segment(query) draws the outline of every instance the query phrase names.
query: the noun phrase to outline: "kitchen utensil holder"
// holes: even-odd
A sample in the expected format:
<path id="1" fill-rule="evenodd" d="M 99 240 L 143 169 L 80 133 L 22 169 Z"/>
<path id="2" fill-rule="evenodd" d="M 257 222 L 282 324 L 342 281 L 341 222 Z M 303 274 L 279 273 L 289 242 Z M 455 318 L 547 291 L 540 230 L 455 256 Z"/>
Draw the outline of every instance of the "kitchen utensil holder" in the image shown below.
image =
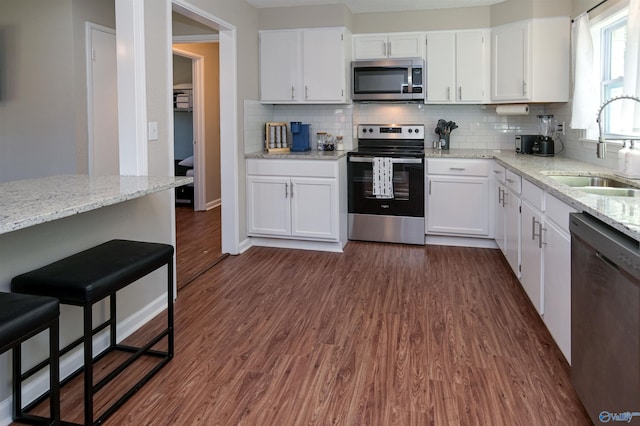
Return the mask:
<path id="1" fill-rule="evenodd" d="M 267 122 L 265 126 L 265 150 L 269 153 L 285 153 L 290 152 L 290 144 L 288 140 L 287 127 L 287 122 Z"/>

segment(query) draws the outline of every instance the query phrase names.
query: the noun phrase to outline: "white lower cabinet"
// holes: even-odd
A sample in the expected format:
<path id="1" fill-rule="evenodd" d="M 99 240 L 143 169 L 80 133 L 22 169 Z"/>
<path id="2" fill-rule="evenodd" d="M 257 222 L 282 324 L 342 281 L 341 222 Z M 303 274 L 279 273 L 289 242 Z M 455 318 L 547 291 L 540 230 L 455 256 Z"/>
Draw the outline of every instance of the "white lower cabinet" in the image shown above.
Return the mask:
<path id="1" fill-rule="evenodd" d="M 574 209 L 530 182 L 522 180 L 520 260 L 520 283 L 533 305 L 540 315 L 559 348 L 569 363 L 571 362 L 571 242 L 568 227 L 570 214 Z M 510 256 L 515 259 L 515 253 L 508 250 L 505 255 L 511 264 Z M 508 249 L 512 243 L 508 240 L 506 244 Z"/>
<path id="2" fill-rule="evenodd" d="M 542 232 L 543 256 L 543 319 L 552 336 L 567 360 L 571 365 L 571 242 L 569 230 L 569 213 L 577 211 L 549 194 L 545 194 L 546 216 Z"/>
<path id="3" fill-rule="evenodd" d="M 477 237 L 489 237 L 491 232 L 490 209 L 490 193 L 489 174 L 490 162 L 486 160 L 452 159 L 427 159 L 427 203 L 426 232 L 430 234 Z"/>
<path id="4" fill-rule="evenodd" d="M 542 286 L 543 256 L 543 244 L 540 236 L 542 232 L 544 217 L 543 190 L 527 181 L 523 179 L 521 225 L 521 272 L 520 281 L 530 300 L 540 315 L 543 313 L 543 290 Z"/>
<path id="5" fill-rule="evenodd" d="M 517 193 L 508 188 L 504 193 L 503 200 L 505 211 L 505 256 L 508 262 L 516 276 L 520 278 L 520 265 L 521 219 L 520 209 L 521 207 L 521 200 Z"/>
<path id="6" fill-rule="evenodd" d="M 340 241 L 340 192 L 338 186 L 338 161 L 304 161 L 248 159 L 247 164 L 247 212 L 248 232 L 249 236 L 287 238 L 324 241 Z"/>
<path id="7" fill-rule="evenodd" d="M 494 183 L 493 188 L 493 197 L 492 202 L 494 207 L 493 211 L 494 221 L 494 233 L 496 244 L 504 255 L 506 252 L 506 243 L 505 234 L 506 220 L 504 200 L 503 197 L 506 190 L 504 180 L 506 171 L 504 167 L 494 163 L 492 172 L 493 172 Z"/>

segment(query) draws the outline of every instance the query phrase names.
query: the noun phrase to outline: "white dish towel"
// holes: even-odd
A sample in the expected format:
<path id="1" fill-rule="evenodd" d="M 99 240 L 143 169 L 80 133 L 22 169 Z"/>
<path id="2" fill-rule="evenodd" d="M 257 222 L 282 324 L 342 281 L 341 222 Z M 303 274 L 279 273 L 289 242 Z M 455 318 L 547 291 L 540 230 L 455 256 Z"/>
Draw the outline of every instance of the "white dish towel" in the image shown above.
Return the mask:
<path id="1" fill-rule="evenodd" d="M 386 157 L 374 157 L 373 162 L 373 194 L 376 198 L 385 199 L 390 199 L 394 197 L 393 192 L 393 167 L 392 158 Z"/>

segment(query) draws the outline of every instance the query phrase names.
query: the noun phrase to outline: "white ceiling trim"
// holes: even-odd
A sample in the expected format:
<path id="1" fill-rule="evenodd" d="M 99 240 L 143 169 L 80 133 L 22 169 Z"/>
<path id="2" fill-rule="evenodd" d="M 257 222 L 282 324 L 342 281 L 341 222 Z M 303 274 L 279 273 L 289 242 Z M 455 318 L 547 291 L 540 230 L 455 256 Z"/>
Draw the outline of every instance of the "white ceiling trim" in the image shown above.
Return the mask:
<path id="1" fill-rule="evenodd" d="M 503 2 L 504 0 L 245 0 L 250 4 L 258 8 L 285 7 L 339 4 L 345 4 L 354 14 L 363 13 L 391 12 L 442 9 L 468 7 L 483 7 Z"/>

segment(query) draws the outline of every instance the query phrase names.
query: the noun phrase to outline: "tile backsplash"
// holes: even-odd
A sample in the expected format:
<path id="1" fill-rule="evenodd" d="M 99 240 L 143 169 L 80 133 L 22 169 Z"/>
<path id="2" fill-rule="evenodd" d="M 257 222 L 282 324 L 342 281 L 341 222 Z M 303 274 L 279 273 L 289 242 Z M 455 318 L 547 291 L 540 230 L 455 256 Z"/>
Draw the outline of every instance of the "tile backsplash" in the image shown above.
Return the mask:
<path id="1" fill-rule="evenodd" d="M 538 134 L 536 115 L 545 113 L 545 107 L 541 105 L 531 105 L 529 116 L 498 116 L 493 105 L 449 105 L 401 104 L 374 104 L 358 103 L 347 105 L 264 105 L 257 101 L 245 101 L 245 153 L 263 150 L 264 132 L 264 124 L 269 121 L 284 122 L 298 121 L 311 124 L 312 146 L 315 144 L 315 132 L 323 131 L 344 137 L 346 150 L 355 147 L 356 124 L 424 124 L 426 128 L 426 143 L 428 147 L 436 137 L 434 130 L 439 119 L 456 122 L 459 127 L 451 133 L 451 149 L 491 149 L 514 150 L 514 134 Z"/>

